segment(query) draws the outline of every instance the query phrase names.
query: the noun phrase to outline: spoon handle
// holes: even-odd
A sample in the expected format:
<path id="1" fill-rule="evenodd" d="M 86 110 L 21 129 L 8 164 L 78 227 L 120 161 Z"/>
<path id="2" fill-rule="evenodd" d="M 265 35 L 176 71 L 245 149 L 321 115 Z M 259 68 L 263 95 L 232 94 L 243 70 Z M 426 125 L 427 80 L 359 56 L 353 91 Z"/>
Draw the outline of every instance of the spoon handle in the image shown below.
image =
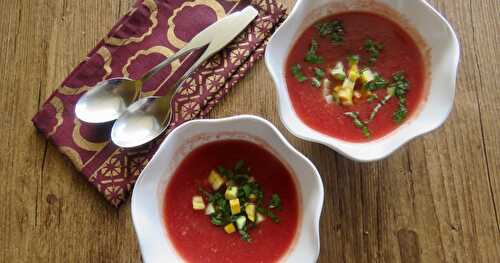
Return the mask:
<path id="1" fill-rule="evenodd" d="M 178 93 L 181 90 L 183 82 L 193 73 L 197 70 L 199 66 L 214 54 L 214 52 L 209 52 L 209 48 L 207 48 L 207 49 L 190 68 L 177 80 L 173 86 L 173 88 L 168 89 L 166 94 L 163 96 L 163 100 L 168 103 L 171 104 L 171 99 L 172 101 L 174 95 Z"/>
<path id="2" fill-rule="evenodd" d="M 166 66 L 170 64 L 177 59 L 178 59 L 184 55 L 191 52 L 196 49 L 200 48 L 200 46 L 191 45 L 187 45 L 171 56 L 170 56 L 147 72 L 146 74 L 141 77 L 140 82 L 144 83 L 154 76 Z"/>

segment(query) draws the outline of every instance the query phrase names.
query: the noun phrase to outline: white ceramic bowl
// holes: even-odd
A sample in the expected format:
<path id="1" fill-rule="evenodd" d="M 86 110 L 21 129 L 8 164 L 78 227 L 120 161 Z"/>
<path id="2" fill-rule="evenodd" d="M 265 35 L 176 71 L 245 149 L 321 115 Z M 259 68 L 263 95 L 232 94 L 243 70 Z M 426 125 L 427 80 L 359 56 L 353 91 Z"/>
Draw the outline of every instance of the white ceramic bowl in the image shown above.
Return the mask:
<path id="1" fill-rule="evenodd" d="M 196 120 L 185 123 L 174 130 L 164 141 L 155 155 L 141 174 L 134 188 L 131 205 L 133 222 L 144 261 L 148 263 L 159 262 L 182 262 L 182 258 L 178 254 L 169 240 L 163 217 L 163 204 L 166 188 L 171 176 L 184 157 L 197 147 L 212 141 L 228 139 L 240 139 L 250 141 L 260 145 L 271 152 L 287 166 L 294 178 L 298 189 L 300 200 L 300 207 L 298 232 L 294 244 L 283 261 L 288 262 L 315 262 L 319 254 L 319 221 L 323 203 L 324 194 L 323 185 L 319 173 L 312 163 L 289 144 L 280 132 L 269 122 L 259 117 L 247 115 L 214 120 Z"/>
<path id="2" fill-rule="evenodd" d="M 288 18 L 276 32 L 271 39 L 268 45 L 265 57 L 266 64 L 276 85 L 278 96 L 280 117 L 286 128 L 294 135 L 306 140 L 320 143 L 330 147 L 348 158 L 359 161 L 373 161 L 386 157 L 410 140 L 433 130 L 443 124 L 452 109 L 455 90 L 456 75 L 459 59 L 459 44 L 455 33 L 447 21 L 424 0 L 298 0 Z M 289 96 L 284 75 L 285 65 L 288 54 L 295 41 L 305 29 L 321 17 L 337 12 L 351 9 L 356 10 L 356 5 L 362 6 L 372 2 L 387 6 L 405 19 L 412 27 L 416 29 L 430 50 L 430 59 L 428 63 L 428 70 L 431 74 L 428 84 L 427 99 L 423 103 L 419 112 L 393 132 L 379 139 L 364 143 L 353 143 L 334 138 L 321 133 L 309 127 L 303 123 L 294 110 Z M 336 10 L 337 5 L 343 8 Z"/>

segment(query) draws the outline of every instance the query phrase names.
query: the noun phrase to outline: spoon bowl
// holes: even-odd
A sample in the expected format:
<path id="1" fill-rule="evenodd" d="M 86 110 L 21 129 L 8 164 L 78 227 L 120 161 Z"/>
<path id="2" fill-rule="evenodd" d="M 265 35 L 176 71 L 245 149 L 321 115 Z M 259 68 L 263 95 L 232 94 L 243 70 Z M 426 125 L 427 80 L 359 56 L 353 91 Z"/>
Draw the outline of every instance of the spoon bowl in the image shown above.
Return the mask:
<path id="1" fill-rule="evenodd" d="M 80 98 L 75 106 L 75 113 L 77 118 L 88 123 L 103 123 L 115 120 L 123 114 L 126 110 L 138 97 L 142 82 L 137 80 L 132 80 L 128 78 L 115 78 L 107 80 L 101 81 L 97 85 L 87 92 Z"/>
<path id="2" fill-rule="evenodd" d="M 111 133 L 111 140 L 118 146 L 125 148 L 133 148 L 148 143 L 160 135 L 169 126 L 171 119 L 171 100 L 177 94 L 185 80 L 206 60 L 224 47 L 246 28 L 249 23 L 254 20 L 258 13 L 255 8 L 248 6 L 242 10 L 229 15 L 205 29 L 195 37 L 195 43 L 199 42 L 204 43 L 209 42 L 208 46 L 198 59 L 177 81 L 171 88 L 167 90 L 167 94 L 161 97 L 154 96 L 143 98 L 132 104 L 118 119 L 114 124 Z M 208 38 L 210 41 L 203 41 L 202 38 Z M 149 78 L 146 75 L 145 79 Z"/>
<path id="3" fill-rule="evenodd" d="M 171 113 L 170 108 L 170 97 L 168 96 L 161 97 L 155 96 L 151 96 L 149 97 L 141 98 L 128 107 L 123 114 L 114 124 L 111 133 L 111 139 L 116 145 L 125 148 L 130 148 L 147 143 L 161 134 L 167 127 L 170 122 Z"/>

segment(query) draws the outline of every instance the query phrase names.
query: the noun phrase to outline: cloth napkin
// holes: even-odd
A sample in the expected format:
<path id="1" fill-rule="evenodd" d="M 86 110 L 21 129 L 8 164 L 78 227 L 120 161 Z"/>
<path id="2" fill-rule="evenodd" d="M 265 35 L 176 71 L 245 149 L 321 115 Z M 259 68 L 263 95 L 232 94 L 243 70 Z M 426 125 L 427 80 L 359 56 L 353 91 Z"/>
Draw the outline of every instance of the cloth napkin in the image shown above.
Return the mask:
<path id="1" fill-rule="evenodd" d="M 138 78 L 155 65 L 181 48 L 197 33 L 212 23 L 230 13 L 252 4 L 259 12 L 259 16 L 228 46 L 201 66 L 199 70 L 183 84 L 181 92 L 175 97 L 173 122 L 169 130 L 191 119 L 206 117 L 208 113 L 250 69 L 256 60 L 260 59 L 263 55 L 267 39 L 282 20 L 286 13 L 285 9 L 273 0 L 195 0 L 191 1 L 171 0 L 140 0 L 133 7 L 112 29 L 108 34 L 70 74 L 47 100 L 32 120 L 37 129 L 68 158 L 81 173 L 112 205 L 117 207 L 125 201 L 137 178 L 166 135 L 139 149 L 128 150 L 117 147 L 110 140 L 111 123 L 105 124 L 87 124 L 75 118 L 74 107 L 79 98 L 99 81 L 115 77 Z M 199 54 L 194 54 L 175 62 L 158 74 L 143 87 L 143 94 L 148 95 L 162 95 L 193 63 Z"/>

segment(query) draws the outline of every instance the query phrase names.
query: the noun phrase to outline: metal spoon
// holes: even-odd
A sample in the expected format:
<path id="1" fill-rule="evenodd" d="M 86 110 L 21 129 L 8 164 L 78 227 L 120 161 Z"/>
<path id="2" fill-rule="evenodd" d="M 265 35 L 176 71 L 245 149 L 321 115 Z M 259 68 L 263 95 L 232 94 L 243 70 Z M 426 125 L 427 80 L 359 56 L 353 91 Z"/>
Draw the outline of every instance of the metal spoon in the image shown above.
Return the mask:
<path id="1" fill-rule="evenodd" d="M 177 59 L 195 50 L 207 46 L 212 39 L 207 37 L 209 35 L 203 30 L 198 34 L 184 47 L 173 55 L 169 57 L 149 71 L 138 80 L 134 80 L 124 77 L 111 79 L 100 82 L 81 97 L 75 106 L 75 113 L 77 118 L 88 123 L 103 123 L 113 121 L 120 117 L 131 104 L 139 98 L 140 92 L 143 84 L 165 67 Z"/>
<path id="2" fill-rule="evenodd" d="M 185 74 L 179 79 L 174 87 L 170 88 L 165 96 L 161 97 L 156 96 L 146 97 L 139 100 L 132 104 L 114 124 L 111 133 L 111 138 L 114 143 L 120 147 L 129 148 L 138 146 L 149 142 L 165 131 L 172 119 L 171 108 L 172 99 L 182 86 L 183 81 L 191 75 L 202 63 L 229 43 L 257 16 L 258 12 L 253 7 L 249 6 L 241 11 L 232 14 L 220 20 L 203 31 L 211 38 L 209 46 L 201 56 Z"/>

